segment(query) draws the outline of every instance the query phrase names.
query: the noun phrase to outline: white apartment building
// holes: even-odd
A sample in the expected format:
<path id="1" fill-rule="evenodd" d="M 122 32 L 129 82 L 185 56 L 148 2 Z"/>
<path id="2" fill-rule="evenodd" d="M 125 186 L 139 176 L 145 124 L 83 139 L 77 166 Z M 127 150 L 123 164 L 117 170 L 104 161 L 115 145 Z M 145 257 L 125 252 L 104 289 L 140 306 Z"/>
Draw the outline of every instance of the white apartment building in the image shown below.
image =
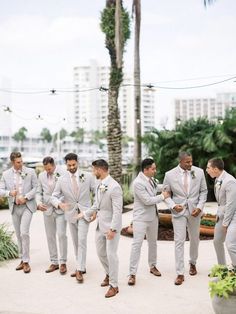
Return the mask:
<path id="1" fill-rule="evenodd" d="M 196 119 L 200 117 L 207 117 L 210 121 L 214 121 L 221 118 L 224 118 L 226 110 L 236 106 L 236 93 L 220 93 L 216 95 L 216 98 L 199 98 L 179 99 L 175 99 L 175 121 L 185 121 L 191 119 Z"/>
<path id="2" fill-rule="evenodd" d="M 99 66 L 95 60 L 91 61 L 89 66 L 79 66 L 74 68 L 74 85 L 75 89 L 74 108 L 74 128 L 82 128 L 86 131 L 97 130 L 101 131 L 106 130 L 107 124 L 108 100 L 108 95 L 107 91 L 99 90 L 97 89 L 101 87 L 108 88 L 109 82 L 109 75 L 110 69 L 106 66 Z M 125 74 L 124 75 L 124 79 L 120 90 L 119 99 L 120 117 L 123 134 L 133 137 L 134 135 L 134 91 L 132 79 Z M 143 134 L 153 128 L 155 123 L 155 91 L 146 88 L 142 88 L 141 113 L 142 132 Z"/>

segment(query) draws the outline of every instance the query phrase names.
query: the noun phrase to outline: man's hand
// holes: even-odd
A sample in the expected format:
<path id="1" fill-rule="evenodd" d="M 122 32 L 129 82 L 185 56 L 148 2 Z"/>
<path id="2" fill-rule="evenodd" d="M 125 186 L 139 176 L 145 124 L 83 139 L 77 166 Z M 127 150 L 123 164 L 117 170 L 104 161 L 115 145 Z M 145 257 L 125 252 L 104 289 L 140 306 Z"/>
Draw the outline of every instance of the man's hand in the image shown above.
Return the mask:
<path id="1" fill-rule="evenodd" d="M 18 198 L 17 199 L 17 204 L 20 205 L 25 205 L 27 203 L 27 199 L 25 197 L 21 196 Z"/>
<path id="2" fill-rule="evenodd" d="M 196 208 L 194 209 L 193 210 L 191 216 L 196 217 L 201 213 L 201 209 L 197 208 Z"/>
<path id="3" fill-rule="evenodd" d="M 62 203 L 62 202 L 58 204 L 58 208 L 64 211 L 68 211 L 69 207 L 69 204 L 65 203 Z"/>
<path id="4" fill-rule="evenodd" d="M 179 213 L 180 212 L 183 210 L 183 206 L 181 205 L 175 205 L 173 208 L 175 211 Z"/>
<path id="5" fill-rule="evenodd" d="M 84 218 L 84 213 L 81 211 L 77 216 L 77 218 L 78 220 Z"/>
<path id="6" fill-rule="evenodd" d="M 162 194 L 164 198 L 165 199 L 169 197 L 170 197 L 170 192 L 165 190 L 161 192 L 163 193 Z"/>
<path id="7" fill-rule="evenodd" d="M 98 213 L 94 212 L 90 219 L 90 222 L 92 222 L 96 219 L 97 215 L 97 214 Z"/>
<path id="8" fill-rule="evenodd" d="M 17 193 L 17 190 L 13 190 L 9 192 L 9 195 L 13 197 L 16 197 Z"/>
<path id="9" fill-rule="evenodd" d="M 115 237 L 116 231 L 109 230 L 107 233 L 106 238 L 109 240 L 111 240 Z"/>
<path id="10" fill-rule="evenodd" d="M 38 203 L 37 209 L 41 211 L 46 211 L 47 209 L 47 205 L 40 203 L 39 205 Z"/>
<path id="11" fill-rule="evenodd" d="M 227 232 L 227 228 L 229 227 L 222 225 L 223 231 L 226 235 Z"/>

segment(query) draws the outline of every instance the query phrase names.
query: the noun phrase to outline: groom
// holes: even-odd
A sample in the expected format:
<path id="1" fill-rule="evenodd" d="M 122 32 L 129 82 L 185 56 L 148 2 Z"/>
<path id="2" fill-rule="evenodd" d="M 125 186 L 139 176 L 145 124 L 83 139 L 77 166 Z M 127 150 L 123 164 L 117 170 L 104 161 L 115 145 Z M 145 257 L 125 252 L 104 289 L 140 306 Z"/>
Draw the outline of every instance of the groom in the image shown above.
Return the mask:
<path id="1" fill-rule="evenodd" d="M 166 173 L 163 183 L 163 188 L 171 192 L 172 198 L 167 199 L 166 202 L 171 210 L 172 212 L 172 219 L 174 232 L 175 250 L 175 257 L 177 277 L 175 281 L 175 285 L 181 285 L 184 280 L 184 245 L 186 237 L 186 230 L 187 228 L 190 242 L 190 266 L 189 273 L 192 277 L 197 274 L 196 263 L 198 255 L 200 224 L 201 217 L 203 208 L 207 198 L 207 187 L 203 169 L 193 166 L 192 155 L 187 152 L 180 152 L 179 157 L 179 165 Z"/>

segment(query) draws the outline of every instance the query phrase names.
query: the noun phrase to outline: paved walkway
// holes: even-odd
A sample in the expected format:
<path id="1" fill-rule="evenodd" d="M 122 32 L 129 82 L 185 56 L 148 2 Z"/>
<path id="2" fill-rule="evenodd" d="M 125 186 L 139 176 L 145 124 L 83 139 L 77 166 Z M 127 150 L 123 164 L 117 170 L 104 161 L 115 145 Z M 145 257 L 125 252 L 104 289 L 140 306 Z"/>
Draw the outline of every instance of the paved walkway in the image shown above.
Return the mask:
<path id="1" fill-rule="evenodd" d="M 47 248 L 42 213 L 38 212 L 33 216 L 31 227 L 31 262 L 32 272 L 28 275 L 20 271 L 16 272 L 15 267 L 20 260 L 8 261 L 0 264 L 0 314 L 95 314 L 105 313 L 144 314 L 213 314 L 208 289 L 208 276 L 209 269 L 216 261 L 212 241 L 201 241 L 200 246 L 198 268 L 198 275 L 193 278 L 186 273 L 185 283 L 181 286 L 174 286 L 175 273 L 174 268 L 174 243 L 167 241 L 158 241 L 158 267 L 162 273 L 162 277 L 155 277 L 149 273 L 147 262 L 147 248 L 145 240 L 142 250 L 142 254 L 137 276 L 137 284 L 133 287 L 127 286 L 127 281 L 130 250 L 132 239 L 121 236 L 119 251 L 120 262 L 119 283 L 120 294 L 110 299 L 105 299 L 106 288 L 101 288 L 100 283 L 104 277 L 104 273 L 96 254 L 94 241 L 95 223 L 91 224 L 88 237 L 87 273 L 84 284 L 78 284 L 75 279 L 70 277 L 70 273 L 74 271 L 75 265 L 70 235 L 68 231 L 69 247 L 68 264 L 68 274 L 61 276 L 58 271 L 46 275 L 45 270 L 49 265 Z M 0 213 L 0 223 L 7 222 L 12 230 L 11 218 L 9 211 L 3 209 Z M 132 212 L 123 214 L 123 225 L 127 226 L 132 218 Z M 188 243 L 186 243 L 186 269 L 188 265 L 187 257 Z"/>

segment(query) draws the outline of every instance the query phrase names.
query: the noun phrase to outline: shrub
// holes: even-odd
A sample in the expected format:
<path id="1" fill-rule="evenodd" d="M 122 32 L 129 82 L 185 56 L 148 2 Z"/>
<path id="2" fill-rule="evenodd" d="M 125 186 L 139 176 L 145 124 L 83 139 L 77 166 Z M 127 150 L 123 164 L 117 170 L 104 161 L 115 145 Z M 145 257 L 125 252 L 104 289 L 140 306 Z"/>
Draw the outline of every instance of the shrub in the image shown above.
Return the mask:
<path id="1" fill-rule="evenodd" d="M 9 208 L 8 201 L 6 197 L 0 197 L 0 209 L 8 209 Z"/>
<path id="2" fill-rule="evenodd" d="M 124 206 L 129 204 L 133 203 L 133 195 L 130 188 L 128 184 L 123 184 L 122 189 L 123 187 L 123 204 Z"/>
<path id="3" fill-rule="evenodd" d="M 18 250 L 17 246 L 12 239 L 13 232 L 11 232 L 7 230 L 7 226 L 4 224 L 0 224 L 0 261 L 16 258 L 18 257 Z"/>

